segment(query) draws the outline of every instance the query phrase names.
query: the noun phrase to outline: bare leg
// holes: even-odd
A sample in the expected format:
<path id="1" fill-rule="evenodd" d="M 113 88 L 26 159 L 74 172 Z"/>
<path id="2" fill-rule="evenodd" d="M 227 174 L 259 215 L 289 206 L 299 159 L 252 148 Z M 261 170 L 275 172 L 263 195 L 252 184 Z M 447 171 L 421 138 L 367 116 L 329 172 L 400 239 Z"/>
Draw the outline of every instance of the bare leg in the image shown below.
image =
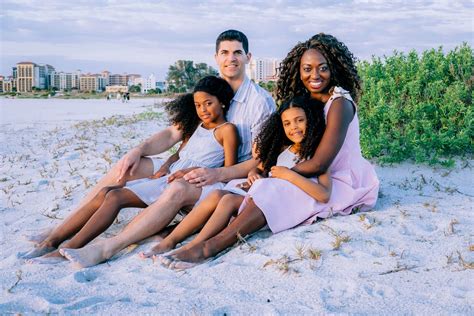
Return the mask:
<path id="1" fill-rule="evenodd" d="M 215 190 L 208 195 L 204 200 L 193 208 L 193 209 L 171 233 L 162 241 L 148 251 L 139 253 L 139 256 L 143 258 L 148 258 L 156 254 L 164 253 L 174 248 L 176 244 L 182 241 L 191 235 L 203 226 L 214 211 L 222 197 L 229 192 L 221 190 Z"/>
<path id="2" fill-rule="evenodd" d="M 98 209 L 102 204 L 108 191 L 118 188 L 116 185 L 115 187 L 105 187 L 101 189 L 94 199 L 84 205 L 76 212 L 72 214 L 62 222 L 59 226 L 52 230 L 48 236 L 43 241 L 36 245 L 34 249 L 26 253 L 20 255 L 21 258 L 28 259 L 38 257 L 55 250 L 62 242 L 77 233 L 90 218 Z"/>
<path id="3" fill-rule="evenodd" d="M 221 199 L 215 211 L 204 226 L 198 235 L 190 242 L 184 246 L 180 248 L 172 254 L 177 254 L 181 252 L 191 248 L 195 245 L 205 241 L 213 237 L 223 230 L 229 223 L 232 216 L 236 214 L 244 198 L 243 196 L 234 194 L 228 194 Z"/>
<path id="4" fill-rule="evenodd" d="M 112 189 L 107 193 L 103 202 L 99 209 L 95 212 L 89 220 L 75 236 L 70 240 L 64 243 L 62 247 L 67 248 L 78 248 L 82 247 L 91 241 L 96 237 L 107 229 L 111 225 L 121 209 L 128 207 L 146 207 L 146 204 L 141 201 L 134 193 L 126 189 L 120 188 L 118 189 Z M 28 263 L 38 263 L 43 264 L 58 263 L 64 259 L 58 250 L 57 250 L 37 258 L 27 260 Z"/>
<path id="5" fill-rule="evenodd" d="M 125 179 L 118 183 L 117 180 L 119 174 L 119 170 L 116 165 L 102 178 L 86 196 L 79 205 L 60 225 L 53 229 L 48 229 L 49 233 L 42 232 L 36 235 L 29 236 L 28 239 L 39 243 L 39 249 L 46 247 L 51 250 L 57 247 L 60 243 L 79 231 L 82 227 L 89 219 L 101 204 L 105 196 L 104 191 L 108 186 L 114 188 L 123 187 L 126 181 L 148 177 L 153 174 L 153 164 L 151 160 L 147 158 L 142 158 L 134 176 L 126 175 Z M 42 251 L 31 251 L 23 256 L 30 258 L 42 255 L 47 252 Z M 96 200 L 99 195 L 102 195 L 102 200 Z M 45 243 L 41 245 L 44 241 Z"/>
<path id="6" fill-rule="evenodd" d="M 74 266 L 82 268 L 95 265 L 104 261 L 110 258 L 124 248 L 133 243 L 137 242 L 155 234 L 168 225 L 182 207 L 192 205 L 198 200 L 202 190 L 192 185 L 181 179 L 171 183 L 156 202 L 149 206 L 132 220 L 121 233 L 116 236 L 79 249 L 61 249 L 61 253 L 72 262 Z"/>
<path id="7" fill-rule="evenodd" d="M 249 199 L 247 204 L 240 214 L 223 230 L 215 236 L 205 241 L 199 243 L 187 250 L 173 256 L 173 258 L 182 261 L 182 263 L 176 262 L 172 268 L 183 269 L 191 267 L 217 254 L 228 247 L 234 244 L 238 238 L 238 234 L 245 236 L 258 230 L 266 224 L 266 220 L 263 213 L 255 204 L 252 199 Z"/>

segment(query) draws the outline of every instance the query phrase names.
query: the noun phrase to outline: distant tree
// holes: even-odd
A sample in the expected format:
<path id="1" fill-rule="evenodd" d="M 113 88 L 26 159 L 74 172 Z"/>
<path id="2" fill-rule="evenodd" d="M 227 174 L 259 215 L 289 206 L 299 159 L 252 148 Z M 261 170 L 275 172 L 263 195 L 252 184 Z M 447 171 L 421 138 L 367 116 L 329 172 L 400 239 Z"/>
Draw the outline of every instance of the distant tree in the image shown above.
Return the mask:
<path id="1" fill-rule="evenodd" d="M 133 85 L 129 88 L 129 92 L 141 92 L 141 85 Z"/>
<path id="2" fill-rule="evenodd" d="M 168 71 L 166 79 L 170 84 L 168 91 L 172 92 L 185 92 L 191 90 L 200 79 L 208 75 L 216 75 L 219 73 L 214 68 L 204 63 L 200 63 L 194 64 L 194 61 L 184 60 L 177 60 L 174 65 L 170 65 Z"/>

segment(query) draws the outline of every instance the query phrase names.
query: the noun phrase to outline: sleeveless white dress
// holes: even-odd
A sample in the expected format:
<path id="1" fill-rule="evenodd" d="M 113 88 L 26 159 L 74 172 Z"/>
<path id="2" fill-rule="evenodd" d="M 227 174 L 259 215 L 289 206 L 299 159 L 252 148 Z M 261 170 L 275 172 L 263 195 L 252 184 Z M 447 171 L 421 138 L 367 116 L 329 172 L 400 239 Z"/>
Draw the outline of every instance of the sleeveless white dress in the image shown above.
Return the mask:
<path id="1" fill-rule="evenodd" d="M 193 167 L 202 167 L 213 168 L 222 167 L 224 163 L 224 148 L 216 139 L 214 134 L 215 130 L 228 122 L 226 122 L 212 129 L 206 129 L 200 124 L 190 138 L 188 142 L 179 153 L 179 159 L 170 166 L 170 173 L 183 169 Z M 167 180 L 169 175 L 156 179 L 151 179 L 147 178 L 130 181 L 126 183 L 125 188 L 131 191 L 145 203 L 149 205 L 156 201 L 168 185 Z M 201 196 L 196 204 L 207 196 L 212 190 L 221 189 L 225 186 L 221 183 L 218 183 L 202 188 Z M 165 161 L 154 159 L 155 172 Z"/>

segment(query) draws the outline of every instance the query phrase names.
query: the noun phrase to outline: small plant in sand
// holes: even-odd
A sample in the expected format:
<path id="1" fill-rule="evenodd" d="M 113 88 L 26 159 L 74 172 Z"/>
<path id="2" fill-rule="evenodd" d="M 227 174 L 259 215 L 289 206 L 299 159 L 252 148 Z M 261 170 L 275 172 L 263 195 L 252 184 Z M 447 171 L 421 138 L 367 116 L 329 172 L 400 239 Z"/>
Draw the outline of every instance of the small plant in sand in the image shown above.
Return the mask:
<path id="1" fill-rule="evenodd" d="M 78 168 L 76 167 L 72 167 L 69 161 L 67 162 L 69 169 L 70 170 L 67 170 L 70 176 L 72 176 L 77 172 Z"/>
<path id="2" fill-rule="evenodd" d="M 278 270 L 285 274 L 288 273 L 299 273 L 299 271 L 293 267 L 289 266 L 294 262 L 302 259 L 295 258 L 297 259 L 292 259 L 286 255 L 285 255 L 280 258 L 276 260 L 272 259 L 266 262 L 263 266 L 263 268 L 265 268 L 269 266 L 274 266 Z"/>
<path id="3" fill-rule="evenodd" d="M 460 252 L 458 251 L 457 250 L 458 258 L 459 262 L 461 266 L 465 269 L 474 269 L 474 262 L 469 262 L 465 261 Z"/>
<path id="4" fill-rule="evenodd" d="M 335 240 L 331 243 L 333 247 L 333 250 L 338 250 L 344 243 L 348 243 L 351 239 L 349 236 L 345 235 L 336 235 L 335 238 Z"/>
<path id="5" fill-rule="evenodd" d="M 102 158 L 110 165 L 108 166 L 111 166 L 113 162 L 110 155 L 110 149 L 108 149 L 102 154 Z"/>
<path id="6" fill-rule="evenodd" d="M 94 185 L 94 184 L 89 181 L 89 178 L 86 177 L 80 174 L 79 176 L 80 176 L 83 182 L 85 188 L 88 189 Z"/>
<path id="7" fill-rule="evenodd" d="M 379 224 L 381 223 L 376 219 L 372 217 L 367 216 L 366 214 L 360 214 L 359 216 L 359 220 L 367 230 Z"/>
<path id="8" fill-rule="evenodd" d="M 445 230 L 445 234 L 446 236 L 455 234 L 456 233 L 454 228 L 454 224 L 455 225 L 460 223 L 456 220 L 458 219 L 452 219 L 448 225 L 448 227 L 446 231 Z"/>
<path id="9" fill-rule="evenodd" d="M 18 285 L 21 280 L 22 282 L 22 270 L 17 270 L 15 274 L 16 274 L 16 278 L 17 278 L 16 282 L 9 288 L 7 290 L 8 293 L 12 293 L 13 289 Z"/>
<path id="10" fill-rule="evenodd" d="M 247 247 L 248 247 L 249 252 L 254 252 L 258 249 L 257 248 L 256 246 L 251 244 L 239 233 L 237 233 L 237 237 L 240 244 L 245 245 Z"/>

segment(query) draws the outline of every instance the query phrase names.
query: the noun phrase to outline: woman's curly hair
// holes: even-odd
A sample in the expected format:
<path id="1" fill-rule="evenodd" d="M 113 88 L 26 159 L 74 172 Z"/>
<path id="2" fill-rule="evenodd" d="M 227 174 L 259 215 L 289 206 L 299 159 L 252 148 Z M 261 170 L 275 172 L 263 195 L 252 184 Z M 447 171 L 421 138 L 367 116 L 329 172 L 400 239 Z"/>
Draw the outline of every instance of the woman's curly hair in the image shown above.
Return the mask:
<path id="1" fill-rule="evenodd" d="M 194 103 L 193 94 L 187 93 L 179 96 L 175 99 L 165 104 L 165 109 L 168 114 L 170 124 L 175 125 L 182 131 L 183 135 L 183 140 L 189 139 L 196 129 L 200 122 L 200 119 L 197 114 Z"/>
<path id="2" fill-rule="evenodd" d="M 308 159 L 312 157 L 321 139 L 325 129 L 325 121 L 323 108 L 323 104 L 316 100 L 313 100 L 307 96 L 299 96 L 287 101 L 274 113 L 265 121 L 260 132 L 255 139 L 255 150 L 257 158 L 262 162 L 264 172 L 269 172 L 271 167 L 276 165 L 278 157 L 284 148 L 293 144 L 287 137 L 285 133 L 282 121 L 281 116 L 287 109 L 297 107 L 304 110 L 307 120 L 306 133 L 299 150 L 298 155 L 300 159 Z"/>
<path id="3" fill-rule="evenodd" d="M 350 92 L 351 96 L 356 103 L 360 94 L 361 86 L 361 82 L 355 65 L 356 59 L 344 43 L 337 40 L 334 36 L 322 33 L 319 33 L 308 40 L 297 44 L 280 64 L 280 74 L 277 83 L 276 93 L 277 103 L 280 104 L 291 99 L 295 96 L 309 94 L 302 82 L 300 78 L 300 63 L 302 55 L 309 49 L 316 49 L 326 58 L 331 75 L 331 80 L 329 88 L 339 86 Z"/>

